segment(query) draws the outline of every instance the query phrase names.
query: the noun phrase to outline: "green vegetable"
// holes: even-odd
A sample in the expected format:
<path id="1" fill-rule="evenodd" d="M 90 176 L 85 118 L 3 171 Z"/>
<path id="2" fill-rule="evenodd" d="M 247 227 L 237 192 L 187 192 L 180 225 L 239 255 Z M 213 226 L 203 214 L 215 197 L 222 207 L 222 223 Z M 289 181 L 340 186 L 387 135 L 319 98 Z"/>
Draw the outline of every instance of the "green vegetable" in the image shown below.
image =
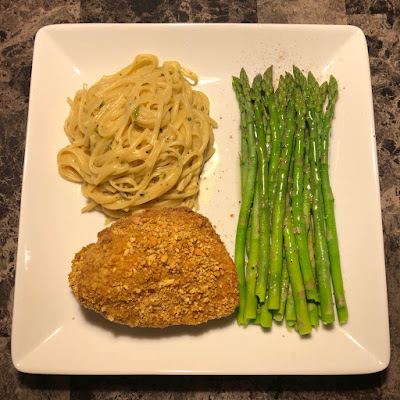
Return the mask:
<path id="1" fill-rule="evenodd" d="M 244 312 L 245 312 L 246 296 L 245 256 L 245 245 L 247 228 L 251 206 L 253 201 L 257 171 L 257 158 L 255 142 L 254 121 L 254 114 L 250 94 L 250 88 L 246 72 L 242 68 L 240 79 L 240 88 L 241 92 L 244 97 L 244 105 L 246 116 L 246 132 L 249 152 L 248 157 L 246 177 L 242 195 L 242 201 L 240 210 L 236 235 L 235 252 L 235 262 L 238 274 L 239 286 L 239 306 L 237 312 L 237 320 L 239 324 L 245 323 Z"/>
<path id="2" fill-rule="evenodd" d="M 329 138 L 331 127 L 331 122 L 334 112 L 334 106 L 338 95 L 337 88 L 337 83 L 335 78 L 331 75 L 328 88 L 328 105 L 323 120 L 323 124 L 321 148 L 321 179 L 325 213 L 327 244 L 328 244 L 332 281 L 334 290 L 336 307 L 339 321 L 341 324 L 347 321 L 348 317 L 348 312 L 345 297 L 341 269 L 338 240 L 334 210 L 334 198 L 330 184 L 329 175 L 328 159 L 329 147 Z"/>
<path id="3" fill-rule="evenodd" d="M 259 210 L 259 241 L 260 245 L 259 254 L 258 267 L 255 292 L 260 302 L 264 302 L 266 294 L 269 265 L 270 237 L 270 210 L 268 200 L 268 159 L 266 137 L 266 122 L 263 118 L 264 109 L 262 103 L 262 83 L 263 79 L 261 75 L 257 75 L 253 82 L 253 88 L 254 106 L 256 130 L 257 138 L 256 145 L 258 164 L 258 180 L 257 180 L 259 195 L 259 200 L 258 204 Z M 253 209 L 254 209 L 256 202 L 254 202 Z"/>
<path id="4" fill-rule="evenodd" d="M 289 72 L 280 77 L 278 87 L 274 92 L 271 66 L 262 74 L 256 74 L 251 87 L 245 70 L 241 69 L 240 78 L 234 77 L 232 83 L 238 101 L 240 114 L 241 148 L 240 162 L 242 199 L 236 234 L 235 259 L 239 283 L 239 306 L 237 312 L 237 323 L 245 325 L 250 323 L 271 329 L 273 320 L 280 322 L 285 318 L 288 330 L 294 329 L 301 335 L 311 334 L 312 326 L 318 327 L 320 318 L 323 324 L 332 323 L 335 319 L 331 281 L 333 285 L 339 324 L 348 320 L 348 313 L 344 291 L 334 210 L 334 199 L 329 179 L 329 141 L 334 110 L 337 98 L 337 81 L 332 77 L 320 85 L 310 72 L 307 77 L 294 65 L 292 76 Z M 246 266 L 246 252 L 249 261 Z"/>
<path id="5" fill-rule="evenodd" d="M 295 128 L 295 120 L 294 122 L 295 111 L 293 103 L 289 101 L 286 119 L 286 124 L 282 140 L 282 148 L 280 156 L 276 190 L 274 196 L 272 215 L 271 242 L 271 248 L 270 252 L 271 256 L 270 264 L 269 293 L 268 306 L 270 310 L 278 310 L 280 307 L 280 287 L 282 271 L 283 251 L 283 222 L 285 210 L 285 204 L 289 167 L 292 150 L 293 139 Z"/>
<path id="6" fill-rule="evenodd" d="M 308 251 L 306 225 L 303 213 L 303 176 L 304 154 L 304 138 L 306 106 L 300 87 L 296 87 L 294 97 L 295 105 L 297 113 L 297 117 L 295 141 L 293 160 L 294 165 L 293 170 L 293 190 L 291 197 L 293 212 L 293 223 L 296 242 L 298 248 L 300 265 L 305 287 L 307 299 L 319 301 L 319 298 L 313 274 Z"/>
<path id="7" fill-rule="evenodd" d="M 335 318 L 333 307 L 333 303 L 330 276 L 330 266 L 328 250 L 325 231 L 325 224 L 323 210 L 323 204 L 318 154 L 319 154 L 317 130 L 317 116 L 320 111 L 317 107 L 317 99 L 319 91 L 318 84 L 313 76 L 309 75 L 310 96 L 307 103 L 307 119 L 310 135 L 310 154 L 311 176 L 312 207 L 312 211 L 314 226 L 314 237 L 317 274 L 320 294 L 321 317 L 323 324 L 328 324 L 333 322 Z"/>
<path id="8" fill-rule="evenodd" d="M 137 119 L 139 113 L 140 107 L 140 105 L 139 105 L 133 109 L 131 118 L 134 123 Z"/>

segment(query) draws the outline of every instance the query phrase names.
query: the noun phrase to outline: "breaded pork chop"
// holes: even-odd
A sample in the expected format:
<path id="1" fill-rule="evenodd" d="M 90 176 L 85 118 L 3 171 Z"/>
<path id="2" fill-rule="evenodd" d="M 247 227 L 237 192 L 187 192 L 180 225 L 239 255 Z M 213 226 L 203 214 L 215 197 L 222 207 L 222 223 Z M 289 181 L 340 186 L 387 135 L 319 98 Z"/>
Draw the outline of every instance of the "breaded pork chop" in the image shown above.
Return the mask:
<path id="1" fill-rule="evenodd" d="M 72 262 L 72 270 L 69 276 L 70 285 L 77 299 L 82 305 L 99 313 L 111 321 L 132 326 L 149 327 L 164 327 L 183 324 L 194 325 L 229 315 L 234 311 L 238 304 L 238 281 L 235 266 L 224 245 L 206 217 L 183 207 L 147 210 L 137 215 L 121 219 L 99 233 L 97 243 L 88 245 L 78 252 Z"/>

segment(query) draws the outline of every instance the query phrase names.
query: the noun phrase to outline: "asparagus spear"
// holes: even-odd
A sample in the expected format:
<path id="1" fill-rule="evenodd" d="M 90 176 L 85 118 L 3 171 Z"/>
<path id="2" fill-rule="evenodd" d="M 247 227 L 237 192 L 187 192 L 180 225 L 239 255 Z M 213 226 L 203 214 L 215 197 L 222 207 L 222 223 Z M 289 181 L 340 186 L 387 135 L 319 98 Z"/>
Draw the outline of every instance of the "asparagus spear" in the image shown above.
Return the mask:
<path id="1" fill-rule="evenodd" d="M 313 274 L 308 251 L 306 226 L 303 213 L 303 174 L 304 152 L 304 135 L 306 107 L 300 88 L 296 87 L 294 96 L 297 115 L 297 125 L 295 138 L 294 157 L 293 182 L 293 191 L 291 195 L 293 212 L 293 221 L 296 243 L 298 248 L 300 265 L 306 292 L 307 299 L 319 301 L 319 298 Z"/>
<path id="2" fill-rule="evenodd" d="M 297 319 L 295 310 L 293 294 L 291 285 L 289 282 L 287 300 L 285 312 L 285 317 L 286 325 L 288 330 L 291 331 L 293 327 L 295 327 Z"/>
<path id="3" fill-rule="evenodd" d="M 310 145 L 309 136 L 307 133 L 305 136 L 305 149 L 304 164 L 303 187 L 303 213 L 306 226 L 307 233 L 309 232 L 311 223 L 311 193 L 310 174 L 311 170 L 310 163 Z M 310 261 L 312 265 L 312 263 L 310 254 Z"/>
<path id="4" fill-rule="evenodd" d="M 268 104 L 274 91 L 273 84 L 273 67 L 271 66 L 264 72 L 263 77 L 263 79 L 261 83 L 262 90 L 264 91 L 266 99 L 266 103 Z"/>
<path id="5" fill-rule="evenodd" d="M 286 72 L 285 75 L 285 83 L 287 88 L 286 95 L 286 103 L 288 103 L 291 99 L 293 102 L 293 98 L 295 86 L 295 81 L 292 75 L 288 72 Z"/>
<path id="6" fill-rule="evenodd" d="M 255 145 L 254 122 L 254 115 L 249 90 L 248 78 L 246 72 L 242 68 L 241 73 L 240 86 L 244 95 L 245 99 L 247 138 L 249 152 L 247 176 L 242 194 L 242 201 L 238 221 L 235 246 L 235 262 L 238 274 L 239 288 L 239 306 L 237 312 L 237 320 L 239 324 L 244 324 L 244 314 L 246 298 L 245 256 L 245 243 L 249 214 L 254 195 L 257 170 L 257 157 Z"/>
<path id="7" fill-rule="evenodd" d="M 278 87 L 275 93 L 271 96 L 271 100 L 269 101 L 268 106 L 270 116 L 271 136 L 271 153 L 269 163 L 268 199 L 269 199 L 271 209 L 272 209 L 276 184 L 276 179 L 281 149 L 281 139 L 283 127 L 280 122 L 278 112 L 278 108 L 282 108 L 285 106 L 280 101 L 286 99 L 286 87 L 283 79 L 281 79 Z"/>
<path id="8" fill-rule="evenodd" d="M 328 86 L 326 81 L 320 87 L 317 81 L 310 71 L 308 74 L 308 81 L 311 82 L 311 85 L 315 86 L 315 90 L 317 91 L 317 95 L 315 99 L 315 122 L 317 133 L 316 139 L 316 143 L 318 151 L 318 167 L 321 173 L 321 165 L 322 143 L 323 121 L 324 117 L 323 106 L 327 93 Z M 326 220 L 325 211 L 324 205 L 321 208 L 321 214 L 324 221 Z M 320 196 L 323 202 L 322 181 L 320 186 L 319 184 Z"/>
<path id="9" fill-rule="evenodd" d="M 248 156 L 247 129 L 247 122 L 245 102 L 245 98 L 243 94 L 242 87 L 241 83 L 239 78 L 233 76 L 232 85 L 234 90 L 238 101 L 241 118 L 240 128 L 241 130 L 241 153 L 240 157 L 241 175 L 241 184 L 242 192 L 244 191 L 245 183 L 247 175 L 248 165 Z"/>
<path id="10" fill-rule="evenodd" d="M 280 303 L 280 307 L 273 315 L 274 320 L 278 321 L 278 322 L 282 321 L 284 316 L 285 316 L 285 311 L 288 293 L 289 283 L 289 278 L 286 258 L 284 255 L 283 260 L 283 264 L 282 275 L 281 286 Z"/>
<path id="11" fill-rule="evenodd" d="M 258 173 L 253 202 L 252 215 L 251 237 L 249 254 L 248 255 L 248 262 L 246 270 L 246 295 L 245 300 L 244 323 L 248 323 L 248 320 L 255 319 L 257 314 L 257 307 L 258 301 L 255 292 L 256 281 L 258 268 L 260 245 L 260 218 L 259 211 L 260 213 L 259 201 L 260 191 L 259 187 L 260 173 Z"/>
<path id="12" fill-rule="evenodd" d="M 307 302 L 311 325 L 315 327 L 319 327 L 319 314 L 320 316 L 319 307 L 319 303 L 317 303 L 312 300 L 308 300 Z M 315 262 L 314 249 L 313 228 L 311 223 L 310 228 L 310 229 L 307 236 L 308 248 L 309 250 L 310 260 L 312 267 L 313 275 L 316 279 Z"/>
<path id="13" fill-rule="evenodd" d="M 293 224 L 292 217 L 292 208 L 290 202 L 290 198 L 293 194 L 295 190 L 293 177 L 296 161 L 297 160 L 292 157 L 290 164 L 287 189 L 285 215 L 283 224 L 284 242 L 284 246 L 286 253 L 287 264 L 289 279 L 291 284 L 293 297 L 297 320 L 296 328 L 302 336 L 311 332 L 311 326 L 309 318 L 306 294 L 301 271 Z"/>
<path id="14" fill-rule="evenodd" d="M 289 276 L 285 251 L 283 251 L 282 276 L 281 280 L 280 299 L 280 309 L 273 312 L 274 319 L 279 322 L 284 318 L 288 294 L 289 280 Z M 293 157 L 290 158 L 288 177 L 287 186 L 287 193 L 291 193 L 293 186 Z M 293 153 L 294 147 L 294 140 L 293 143 L 292 153 Z"/>
<path id="15" fill-rule="evenodd" d="M 265 226 L 266 218 L 268 223 L 269 215 L 265 215 L 265 209 L 262 209 L 262 195 L 264 179 L 263 173 L 265 168 L 263 169 L 265 150 L 265 144 L 261 146 L 265 141 L 262 118 L 261 97 L 261 83 L 262 79 L 261 75 L 257 75 L 254 80 L 251 93 L 251 97 L 255 100 L 253 107 L 256 138 L 255 143 L 257 154 L 257 175 L 255 192 L 251 214 L 251 224 L 250 247 L 248 255 L 248 261 L 246 277 L 246 301 L 244 317 L 246 321 L 257 318 L 257 308 L 258 300 L 255 293 L 257 276 L 261 265 L 260 262 L 268 262 L 268 249 L 265 260 L 261 260 L 265 255 L 265 234 L 261 236 L 261 225 Z"/>
<path id="16" fill-rule="evenodd" d="M 316 120 L 316 113 L 315 104 L 317 100 L 319 88 L 311 80 L 309 85 L 310 89 L 310 96 L 307 105 L 307 119 L 310 135 L 310 153 L 311 175 L 312 208 L 314 227 L 314 237 L 317 273 L 320 295 L 321 317 L 323 323 L 326 324 L 333 322 L 335 318 L 333 308 L 333 304 L 330 277 L 330 267 L 328 250 L 325 233 L 325 223 L 322 210 L 323 204 L 319 165 L 318 154 L 318 143 Z"/>
<path id="17" fill-rule="evenodd" d="M 304 335 L 311 332 L 311 326 L 306 298 L 305 289 L 302 278 L 295 238 L 294 236 L 291 209 L 289 202 L 289 193 L 286 196 L 286 208 L 283 234 L 284 232 L 284 241 L 288 268 L 289 278 L 291 284 L 293 296 L 297 319 L 297 324 L 300 335 Z"/>
<path id="18" fill-rule="evenodd" d="M 307 104 L 310 94 L 310 93 L 306 77 L 303 74 L 298 67 L 294 66 L 293 67 L 293 72 L 295 79 L 296 84 L 299 86 L 302 92 L 304 100 Z"/>
<path id="19" fill-rule="evenodd" d="M 268 306 L 270 310 L 277 310 L 280 306 L 280 287 L 282 271 L 283 243 L 283 223 L 288 173 L 292 150 L 293 139 L 295 128 L 294 113 L 294 104 L 290 101 L 288 105 L 288 109 L 286 119 L 286 127 L 282 139 L 282 147 L 278 175 L 277 186 L 274 199 L 272 214 L 270 270 Z"/>
<path id="20" fill-rule="evenodd" d="M 245 250 L 247 257 L 249 257 L 252 229 L 251 229 L 253 222 L 252 223 L 253 217 L 253 211 L 252 206 L 249 213 L 249 215 L 247 229 L 246 233 Z"/>
<path id="21" fill-rule="evenodd" d="M 323 82 L 319 88 L 319 91 L 316 103 L 316 121 L 318 132 L 318 152 L 319 162 L 321 161 L 322 151 L 322 143 L 324 116 L 323 109 L 323 105 L 327 96 L 328 90 L 328 86 L 327 82 Z M 315 79 L 312 74 L 309 73 L 309 77 Z M 316 81 L 316 86 L 318 86 L 318 82 Z"/>
<path id="22" fill-rule="evenodd" d="M 334 210 L 334 197 L 331 188 L 329 177 L 328 163 L 329 143 L 329 138 L 331 127 L 331 122 L 334 112 L 334 108 L 336 101 L 338 92 L 336 79 L 331 75 L 328 88 L 328 103 L 323 122 L 323 127 L 321 149 L 321 178 L 326 220 L 327 239 L 331 269 L 332 280 L 339 323 L 343 323 L 347 321 L 348 317 L 348 312 L 345 297 L 341 270 L 339 249 Z"/>
<path id="23" fill-rule="evenodd" d="M 267 286 L 269 261 L 270 239 L 270 213 L 268 199 L 268 160 L 266 144 L 266 135 L 264 131 L 263 118 L 263 109 L 261 91 L 262 75 L 257 75 L 254 80 L 253 85 L 254 106 L 257 138 L 258 172 L 258 182 L 260 195 L 259 198 L 259 207 L 260 247 L 258 273 L 255 292 L 261 302 L 264 302 Z"/>
<path id="24" fill-rule="evenodd" d="M 315 264 L 313 231 L 311 224 L 311 202 L 312 196 L 311 196 L 310 173 L 310 161 L 309 157 L 310 149 L 309 137 L 305 134 L 305 148 L 304 171 L 303 198 L 303 213 L 306 224 L 308 249 L 310 261 L 312 268 L 313 274 L 318 291 L 318 285 L 316 277 Z M 310 95 L 307 80 L 298 67 L 293 66 L 293 72 L 295 77 L 296 83 L 301 89 L 305 102 L 307 103 Z M 317 304 L 311 300 L 307 302 L 310 316 L 311 325 L 318 327 L 319 323 L 319 304 Z"/>
<path id="25" fill-rule="evenodd" d="M 307 134 L 305 137 L 305 146 L 304 169 L 303 196 L 303 213 L 305 221 L 306 226 L 307 238 L 307 244 L 310 262 L 314 279 L 316 283 L 317 291 L 318 287 L 316 279 L 316 272 L 314 250 L 314 245 L 313 230 L 311 216 L 311 209 L 310 172 L 309 149 L 309 139 Z M 317 327 L 319 326 L 319 317 L 318 304 L 312 300 L 308 300 L 308 309 L 310 317 L 310 321 L 312 326 Z"/>
<path id="26" fill-rule="evenodd" d="M 288 95 L 288 90 L 287 83 L 288 83 L 283 76 L 280 76 L 278 88 L 277 93 L 276 91 L 277 96 L 278 106 L 278 120 L 279 128 L 281 135 L 283 130 L 285 126 L 285 120 L 286 108 L 289 96 Z"/>
<path id="27" fill-rule="evenodd" d="M 260 319 L 261 325 L 263 328 L 271 328 L 272 326 L 272 314 L 268 308 L 268 293 L 266 293 L 265 301 L 262 303 L 261 304 L 261 312 L 260 310 L 261 315 Z"/>
<path id="28" fill-rule="evenodd" d="M 260 325 L 261 323 L 261 305 L 262 304 L 258 303 L 257 308 L 256 318 L 254 319 L 253 324 L 256 325 Z"/>
<path id="29" fill-rule="evenodd" d="M 273 69 L 271 65 L 264 73 L 262 83 L 262 89 L 265 95 L 264 100 L 263 118 L 265 130 L 266 138 L 266 145 L 268 164 L 269 162 L 271 153 L 272 131 L 270 122 L 271 118 L 268 113 L 268 108 L 271 101 L 272 96 L 274 92 L 273 83 Z"/>
<path id="30" fill-rule="evenodd" d="M 241 152 L 240 156 L 241 178 L 241 189 L 242 193 L 244 192 L 245 184 L 247 176 L 249 160 L 249 152 L 247 138 L 248 137 L 247 130 L 246 100 L 242 88 L 242 84 L 239 78 L 233 76 L 232 81 L 232 85 L 236 95 L 238 101 L 241 118 L 240 126 L 241 132 Z M 249 221 L 247 229 L 246 238 L 246 242 L 245 247 L 247 255 L 250 249 L 251 233 L 251 210 L 250 212 Z"/>
<path id="31" fill-rule="evenodd" d="M 265 143 L 266 149 L 266 154 L 268 162 L 269 163 L 271 152 L 271 133 L 270 118 L 268 114 L 267 115 L 267 110 L 264 106 L 263 121 L 263 123 L 265 128 L 266 144 Z M 267 171 L 267 177 L 269 178 L 268 172 L 268 168 Z"/>

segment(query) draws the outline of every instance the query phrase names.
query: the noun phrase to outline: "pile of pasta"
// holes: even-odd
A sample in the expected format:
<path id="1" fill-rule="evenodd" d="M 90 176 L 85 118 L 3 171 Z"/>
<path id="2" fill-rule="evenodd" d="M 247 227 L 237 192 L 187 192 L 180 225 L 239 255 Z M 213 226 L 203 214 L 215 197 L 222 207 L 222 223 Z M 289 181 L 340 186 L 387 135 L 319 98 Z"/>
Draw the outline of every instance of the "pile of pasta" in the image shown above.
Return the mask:
<path id="1" fill-rule="evenodd" d="M 138 55 L 132 63 L 114 75 L 104 76 L 89 88 L 86 84 L 76 94 L 73 100 L 68 99 L 71 109 L 63 127 L 71 144 L 59 151 L 57 159 L 59 172 L 64 179 L 82 184 L 82 192 L 89 202 L 83 211 L 95 209 L 101 210 L 109 217 L 118 218 L 150 208 L 189 206 L 195 206 L 199 190 L 199 177 L 205 163 L 214 153 L 214 143 L 213 128 L 218 125 L 209 115 L 209 100 L 204 93 L 191 89 L 198 79 L 194 73 L 184 68 L 176 61 L 168 61 L 159 66 L 157 57 L 153 55 Z"/>

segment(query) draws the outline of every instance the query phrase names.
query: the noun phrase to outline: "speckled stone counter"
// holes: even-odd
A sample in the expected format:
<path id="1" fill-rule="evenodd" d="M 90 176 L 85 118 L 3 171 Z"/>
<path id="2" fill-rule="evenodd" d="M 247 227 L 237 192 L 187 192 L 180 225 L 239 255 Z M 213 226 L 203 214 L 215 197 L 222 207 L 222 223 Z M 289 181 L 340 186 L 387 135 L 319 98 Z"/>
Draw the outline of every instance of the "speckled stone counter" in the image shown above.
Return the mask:
<path id="1" fill-rule="evenodd" d="M 400 18 L 400 0 L 394 0 L 220 0 L 179 1 L 175 0 L 80 0 L 59 1 L 51 0 L 1 0 L 0 6 L 0 244 L 0 399 L 75 399 L 220 399 L 400 399 L 400 216 Z M 19 210 L 33 44 L 36 31 L 44 25 L 74 22 L 205 22 L 350 24 L 358 26 L 364 31 L 368 42 L 372 79 L 383 218 L 391 334 L 391 363 L 384 372 L 366 376 L 312 377 L 171 377 L 165 376 L 149 377 L 81 377 L 28 375 L 17 372 L 11 364 L 10 342 L 15 262 L 18 234 Z"/>

